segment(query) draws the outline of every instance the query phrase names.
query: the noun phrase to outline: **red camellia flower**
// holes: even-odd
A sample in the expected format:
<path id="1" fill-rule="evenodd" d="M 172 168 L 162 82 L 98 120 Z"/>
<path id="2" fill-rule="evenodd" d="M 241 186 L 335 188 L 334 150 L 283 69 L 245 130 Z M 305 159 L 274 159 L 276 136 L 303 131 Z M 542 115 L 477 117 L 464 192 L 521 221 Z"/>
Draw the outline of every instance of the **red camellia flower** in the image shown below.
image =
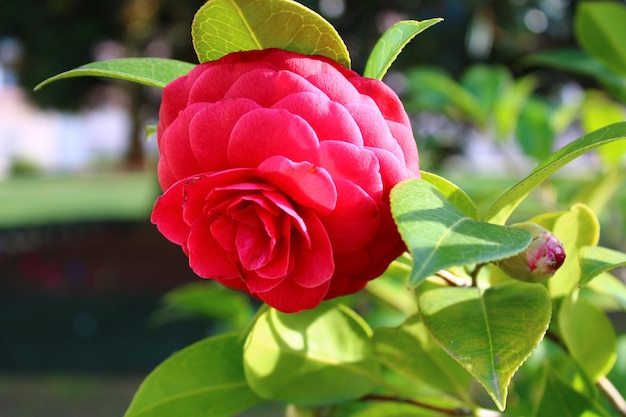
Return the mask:
<path id="1" fill-rule="evenodd" d="M 244 290 L 282 312 L 294 312 L 315 307 L 323 300 L 359 291 L 370 280 L 380 275 L 405 248 L 390 214 L 389 191 L 399 181 L 419 175 L 417 150 L 408 118 L 397 96 L 381 81 L 365 78 L 329 59 L 318 56 L 307 56 L 276 49 L 231 53 L 218 60 L 198 65 L 187 75 L 175 80 L 164 88 L 157 134 L 160 153 L 158 176 L 164 193 L 154 205 L 152 221 L 168 239 L 181 246 L 189 258 L 190 266 L 199 276 L 214 279 L 231 288 Z"/>

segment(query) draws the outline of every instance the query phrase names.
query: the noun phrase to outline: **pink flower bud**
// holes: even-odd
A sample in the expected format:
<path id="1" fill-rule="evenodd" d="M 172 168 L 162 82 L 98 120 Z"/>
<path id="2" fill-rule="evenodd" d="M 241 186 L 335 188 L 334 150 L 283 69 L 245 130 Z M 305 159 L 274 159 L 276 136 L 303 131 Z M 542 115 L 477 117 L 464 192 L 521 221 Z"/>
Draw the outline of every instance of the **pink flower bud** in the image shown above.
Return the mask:
<path id="1" fill-rule="evenodd" d="M 522 281 L 531 282 L 539 282 L 544 281 L 551 277 L 561 267 L 565 260 L 566 256 L 561 242 L 548 230 L 534 223 L 521 223 L 513 226 L 531 232 L 533 238 L 527 249 L 515 256 L 498 262 L 498 266 L 511 277 Z"/>

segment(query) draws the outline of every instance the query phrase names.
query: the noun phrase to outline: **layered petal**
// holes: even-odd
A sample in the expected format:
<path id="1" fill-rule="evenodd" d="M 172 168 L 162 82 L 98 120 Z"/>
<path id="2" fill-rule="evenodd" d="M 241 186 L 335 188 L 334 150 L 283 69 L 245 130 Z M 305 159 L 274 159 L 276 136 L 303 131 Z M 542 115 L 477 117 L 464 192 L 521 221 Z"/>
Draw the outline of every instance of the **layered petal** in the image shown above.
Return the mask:
<path id="1" fill-rule="evenodd" d="M 277 155 L 282 155 L 293 161 L 304 161 L 317 162 L 317 158 L 319 143 L 315 132 L 306 121 L 298 116 L 281 109 L 270 109 L 261 108 L 248 112 L 239 119 L 233 128 L 228 147 L 228 161 L 231 167 L 256 167 L 268 158 Z"/>
<path id="2" fill-rule="evenodd" d="M 324 168 L 318 167 L 309 162 L 294 162 L 284 156 L 278 155 L 267 159 L 260 164 L 258 170 L 259 175 L 301 205 L 311 208 L 321 215 L 329 213 L 335 208 L 337 197 L 337 191 L 332 177 Z"/>

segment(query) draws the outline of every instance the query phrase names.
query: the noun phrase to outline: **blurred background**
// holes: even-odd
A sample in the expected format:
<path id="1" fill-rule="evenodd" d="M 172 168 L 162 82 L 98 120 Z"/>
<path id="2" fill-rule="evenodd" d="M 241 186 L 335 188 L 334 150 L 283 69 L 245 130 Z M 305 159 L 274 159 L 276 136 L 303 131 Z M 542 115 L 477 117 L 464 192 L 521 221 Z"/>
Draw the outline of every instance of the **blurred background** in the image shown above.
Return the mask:
<path id="1" fill-rule="evenodd" d="M 0 416 L 121 416 L 144 375 L 173 352 L 218 330 L 219 325 L 192 315 L 176 315 L 162 296 L 179 285 L 198 281 L 179 248 L 163 239 L 149 222 L 152 203 L 160 192 L 155 173 L 157 154 L 155 140 L 146 140 L 144 126 L 156 123 L 161 91 L 124 82 L 89 78 L 62 80 L 34 93 L 33 87 L 48 77 L 92 61 L 137 56 L 174 58 L 196 63 L 189 32 L 191 21 L 202 0 L 1 0 L 0 5 Z M 319 12 L 337 28 L 350 50 L 355 71 L 362 72 L 371 48 L 384 30 L 399 20 L 442 17 L 446 20 L 418 36 L 403 52 L 384 80 L 401 95 L 413 120 L 423 168 L 449 177 L 480 203 L 488 203 L 523 176 L 548 153 L 585 132 L 624 118 L 624 92 L 595 75 L 558 66 L 536 54 L 562 49 L 579 50 L 571 24 L 578 2 L 567 0 L 303 0 L 303 4 Z M 522 207 L 517 216 L 566 207 L 570 198 L 605 184 L 605 192 L 587 198 L 601 216 L 604 244 L 624 251 L 626 199 L 622 177 L 614 173 L 623 170 L 623 148 L 582 157 Z"/>

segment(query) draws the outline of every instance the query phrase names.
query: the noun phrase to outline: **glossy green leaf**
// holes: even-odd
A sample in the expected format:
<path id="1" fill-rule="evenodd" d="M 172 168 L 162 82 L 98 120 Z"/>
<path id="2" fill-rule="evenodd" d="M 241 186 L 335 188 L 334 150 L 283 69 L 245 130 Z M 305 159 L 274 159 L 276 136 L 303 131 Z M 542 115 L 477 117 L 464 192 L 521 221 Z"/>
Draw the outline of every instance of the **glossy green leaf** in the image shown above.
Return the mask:
<path id="1" fill-rule="evenodd" d="M 582 51 L 570 49 L 564 49 L 560 50 L 554 50 L 532 55 L 523 59 L 527 64 L 545 66 L 578 74 L 589 76 L 596 79 L 612 94 L 623 103 L 626 103 L 626 77 L 620 76 L 609 69 L 597 59 Z"/>
<path id="2" fill-rule="evenodd" d="M 375 330 L 373 339 L 374 349 L 381 363 L 399 373 L 406 375 L 419 384 L 427 384 L 442 392 L 448 393 L 463 399 L 467 402 L 471 402 L 469 390 L 471 381 L 471 375 L 443 350 L 431 337 L 421 320 L 419 315 L 414 315 L 397 328 L 382 327 Z"/>
<path id="3" fill-rule="evenodd" d="M 442 347 L 483 385 L 500 410 L 505 408 L 509 382 L 517 370 L 541 341 L 549 325 L 551 314 L 551 303 L 548 292 L 540 285 L 515 282 L 491 287 L 486 289 L 454 287 L 436 289 L 424 292 L 418 299 L 419 309 L 424 323 L 434 338 Z"/>
<path id="4" fill-rule="evenodd" d="M 247 380 L 254 391 L 263 398 L 303 405 L 326 405 L 357 398 L 371 391 L 379 381 L 380 367 L 373 354 L 370 341 L 371 331 L 368 326 L 356 313 L 344 306 L 328 304 L 296 314 L 285 314 L 270 308 L 258 318 L 247 339 L 244 350 L 244 367 Z"/>
<path id="5" fill-rule="evenodd" d="M 448 200 L 466 216 L 474 219 L 478 219 L 478 211 L 475 203 L 465 192 L 452 182 L 442 177 L 432 173 L 424 171 L 421 171 L 421 175 L 422 179 L 434 185 L 445 197 Z"/>
<path id="6" fill-rule="evenodd" d="M 216 319 L 228 324 L 231 329 L 243 329 L 252 319 L 254 312 L 249 299 L 245 294 L 231 290 L 215 283 L 210 282 L 195 282 L 178 287 L 166 294 L 163 298 L 164 305 L 156 314 L 156 318 L 160 321 L 169 321 L 189 317 L 203 317 L 209 319 Z"/>
<path id="7" fill-rule="evenodd" d="M 409 282 L 410 286 L 414 287 L 439 270 L 474 263 L 484 263 L 510 257 L 522 251 L 530 244 L 531 236 L 527 231 L 481 222 L 467 217 L 439 191 L 427 181 L 415 179 L 401 182 L 391 190 L 391 210 L 400 232 L 413 258 L 413 266 Z"/>
<path id="8" fill-rule="evenodd" d="M 342 39 L 332 25 L 316 13 L 295 1 L 287 0 L 209 0 L 197 11 L 192 24 L 192 38 L 194 47 L 200 62 L 214 61 L 232 52 L 273 48 L 278 48 L 308 55 L 323 55 L 349 68 L 350 64 L 349 53 Z"/>
<path id="9" fill-rule="evenodd" d="M 574 293 L 563 301 L 558 314 L 559 326 L 561 336 L 571 355 L 583 369 L 589 378 L 595 382 L 610 371 L 616 359 L 616 335 L 612 325 L 605 313 L 574 292 Z"/>
<path id="10" fill-rule="evenodd" d="M 135 395 L 124 417 L 152 417 L 175 416 L 198 417 L 204 416 L 219 417 L 233 416 L 257 404 L 262 401 L 250 389 L 245 379 L 242 364 L 242 345 L 238 334 L 226 334 L 200 341 L 172 355 L 148 375 Z"/>
<path id="11" fill-rule="evenodd" d="M 624 40 L 626 33 L 626 6 L 615 1 L 599 1 L 595 2 L 581 2 L 578 7 L 575 18 L 574 25 L 576 37 L 579 43 L 585 51 L 599 59 L 614 71 L 626 76 L 626 47 Z"/>
<path id="12" fill-rule="evenodd" d="M 85 76 L 113 78 L 137 83 L 153 87 L 163 88 L 173 80 L 188 73 L 196 65 L 189 63 L 175 60 L 158 58 L 122 58 L 113 60 L 93 62 L 62 73 L 47 79 L 36 86 L 35 91 L 50 83 L 62 79 Z"/>
<path id="13" fill-rule="evenodd" d="M 561 213 L 556 219 L 550 229 L 555 236 L 562 242 L 566 257 L 564 264 L 557 271 L 554 276 L 547 281 L 548 287 L 552 297 L 557 298 L 569 295 L 579 284 L 581 276 L 581 270 L 579 260 L 579 253 L 581 248 L 585 246 L 593 246 L 597 244 L 600 236 L 600 227 L 599 222 L 594 212 L 588 207 L 582 204 L 576 204 L 569 210 Z"/>
<path id="14" fill-rule="evenodd" d="M 607 413 L 591 399 L 574 389 L 557 375 L 555 371 L 548 367 L 545 376 L 540 398 L 534 411 L 533 417 L 604 417 L 608 417 Z"/>
<path id="15" fill-rule="evenodd" d="M 381 80 L 392 64 L 405 46 L 417 35 L 430 27 L 443 20 L 440 17 L 421 21 L 408 20 L 397 22 L 384 32 L 375 45 L 367 61 L 363 76 Z"/>
<path id="16" fill-rule="evenodd" d="M 585 285 L 602 273 L 620 266 L 626 266 L 626 253 L 603 247 L 592 246 L 581 247 L 579 254 L 579 260 L 581 272 L 581 276 L 579 284 L 581 286 Z"/>
<path id="17" fill-rule="evenodd" d="M 606 127 L 586 135 L 568 144 L 553 154 L 532 171 L 531 174 L 508 190 L 495 201 L 488 211 L 485 217 L 486 221 L 498 224 L 504 224 L 515 209 L 528 194 L 537 186 L 556 171 L 569 162 L 581 155 L 600 146 L 626 137 L 626 122 L 621 122 Z"/>

